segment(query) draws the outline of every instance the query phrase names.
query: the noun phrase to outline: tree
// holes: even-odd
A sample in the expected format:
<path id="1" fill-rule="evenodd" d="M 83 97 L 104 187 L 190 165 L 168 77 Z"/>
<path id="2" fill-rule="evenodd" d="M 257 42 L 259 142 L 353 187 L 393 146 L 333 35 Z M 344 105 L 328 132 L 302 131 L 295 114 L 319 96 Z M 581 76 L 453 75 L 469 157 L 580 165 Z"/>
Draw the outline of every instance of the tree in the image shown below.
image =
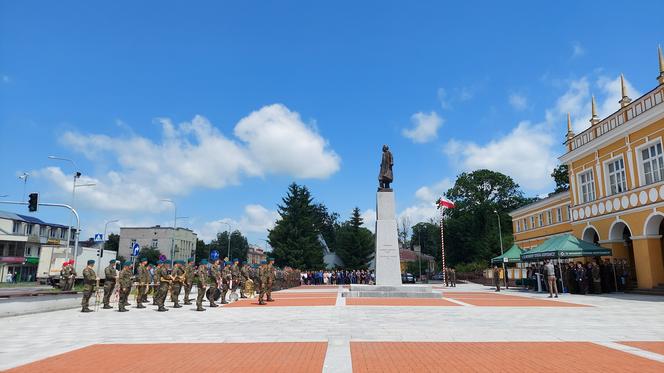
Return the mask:
<path id="1" fill-rule="evenodd" d="M 236 230 L 231 233 L 230 246 L 230 253 L 229 260 L 238 259 L 244 262 L 247 258 L 247 254 L 249 247 L 247 239 L 239 230 Z M 228 255 L 228 231 L 218 232 L 216 238 L 209 243 L 208 257 L 211 250 L 217 250 L 222 259 Z"/>
<path id="2" fill-rule="evenodd" d="M 114 251 L 117 252 L 119 248 L 119 243 L 120 237 L 118 234 L 110 233 L 104 245 L 104 250 Z"/>
<path id="3" fill-rule="evenodd" d="M 337 253 L 343 262 L 346 269 L 366 269 L 370 260 L 373 258 L 375 251 L 375 240 L 373 234 L 367 229 L 362 227 L 363 221 L 359 208 L 356 207 L 353 211 L 351 218 L 340 227 L 337 234 Z"/>
<path id="4" fill-rule="evenodd" d="M 409 245 L 408 238 L 408 234 L 411 228 L 411 219 L 407 216 L 402 216 L 399 224 L 397 228 L 400 247 L 408 247 Z"/>
<path id="5" fill-rule="evenodd" d="M 446 259 L 450 264 L 465 263 L 480 261 L 486 262 L 492 257 L 500 253 L 500 246 L 498 230 L 498 218 L 500 222 L 504 247 L 509 247 L 513 241 L 511 218 L 509 212 L 530 202 L 530 199 L 525 198 L 518 185 L 510 177 L 498 172 L 484 169 L 459 175 L 453 187 L 446 192 L 447 197 L 455 203 L 455 208 L 445 210 L 445 227 Z"/>
<path id="6" fill-rule="evenodd" d="M 196 244 L 195 255 L 196 263 L 201 263 L 199 262 L 203 259 L 209 259 L 210 247 L 203 241 L 204 240 L 198 239 Z"/>
<path id="7" fill-rule="evenodd" d="M 275 261 L 278 266 L 288 266 L 299 269 L 318 269 L 324 267 L 323 256 L 323 247 L 320 242 L 317 215 L 312 196 L 306 186 L 302 186 L 292 183 L 288 189 L 287 195 L 282 200 L 282 204 L 278 206 L 278 212 L 280 216 L 273 229 L 269 230 L 268 241 L 273 250 Z"/>
<path id="8" fill-rule="evenodd" d="M 336 235 L 340 225 L 338 221 L 339 214 L 335 212 L 329 212 L 326 206 L 321 203 L 314 205 L 314 211 L 316 215 L 316 227 L 323 237 L 330 251 L 336 251 L 336 242 L 337 240 Z"/>
<path id="9" fill-rule="evenodd" d="M 440 247 L 441 243 L 440 232 L 440 226 L 432 222 L 420 222 L 412 227 L 412 233 L 410 241 L 410 248 L 413 249 L 415 245 L 419 245 L 422 253 L 433 256 L 438 262 L 441 258 L 442 254 Z"/>
<path id="10" fill-rule="evenodd" d="M 162 254 L 161 253 L 158 249 L 150 247 L 145 247 L 140 250 L 137 261 L 138 260 L 142 260 L 140 259 L 145 258 L 147 259 L 149 263 L 156 264 Z"/>
<path id="11" fill-rule="evenodd" d="M 568 165 L 564 164 L 561 164 L 552 171 L 551 176 L 554 180 L 556 184 L 555 193 L 563 192 L 569 190 L 569 172 Z"/>

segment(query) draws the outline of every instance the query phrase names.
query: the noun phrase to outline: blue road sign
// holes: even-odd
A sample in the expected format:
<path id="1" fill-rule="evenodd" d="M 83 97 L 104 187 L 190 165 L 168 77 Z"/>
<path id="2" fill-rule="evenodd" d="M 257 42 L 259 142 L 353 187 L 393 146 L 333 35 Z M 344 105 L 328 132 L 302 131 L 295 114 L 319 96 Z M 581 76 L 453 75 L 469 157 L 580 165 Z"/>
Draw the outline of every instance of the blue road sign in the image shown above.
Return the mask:
<path id="1" fill-rule="evenodd" d="M 94 242 L 103 242 L 103 234 L 99 233 L 96 233 L 94 237 Z"/>
<path id="2" fill-rule="evenodd" d="M 140 245 L 136 242 L 134 242 L 132 246 L 132 256 L 138 256 L 138 255 L 140 251 Z"/>
<path id="3" fill-rule="evenodd" d="M 215 260 L 219 259 L 219 252 L 216 250 L 212 250 L 210 253 L 210 259 L 214 261 Z"/>

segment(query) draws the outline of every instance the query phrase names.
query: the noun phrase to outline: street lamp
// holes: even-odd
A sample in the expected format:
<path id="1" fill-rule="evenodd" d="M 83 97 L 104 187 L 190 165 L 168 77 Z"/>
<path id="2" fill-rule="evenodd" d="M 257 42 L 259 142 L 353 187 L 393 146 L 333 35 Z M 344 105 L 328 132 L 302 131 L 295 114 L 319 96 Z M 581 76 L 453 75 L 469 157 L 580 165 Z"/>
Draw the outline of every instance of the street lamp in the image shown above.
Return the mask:
<path id="1" fill-rule="evenodd" d="M 500 244 L 501 252 L 501 256 L 504 255 L 503 248 L 502 234 L 501 229 L 500 216 L 496 209 L 495 211 L 494 209 L 494 214 L 496 214 L 498 222 L 498 228 Z M 507 275 L 504 262 L 504 258 L 503 257 L 502 265 L 504 277 L 505 287 L 506 288 L 508 287 L 507 282 Z"/>
<path id="2" fill-rule="evenodd" d="M 230 250 L 231 232 L 231 228 L 232 230 L 230 223 L 223 221 L 219 221 L 220 223 L 225 224 L 228 226 L 228 246 L 227 257 L 230 261 L 231 260 L 230 255 Z"/>
<path id="3" fill-rule="evenodd" d="M 107 228 L 109 224 L 119 222 L 119 219 L 113 219 L 115 220 L 110 220 L 105 223 L 105 225 L 103 237 L 102 246 L 99 252 L 98 260 L 97 261 L 99 266 L 100 266 L 101 258 L 102 253 L 105 247 L 105 244 L 107 240 Z"/>
<path id="4" fill-rule="evenodd" d="M 74 175 L 72 191 L 72 198 L 71 205 L 74 209 L 75 194 L 76 186 L 76 181 L 81 175 L 75 162 L 70 159 L 57 156 L 49 155 L 47 159 L 65 161 L 71 163 L 73 166 L 75 171 Z M 72 221 L 73 217 L 70 217 L 70 221 L 68 229 L 66 245 L 68 249 L 71 238 L 71 231 Z M 69 259 L 69 250 L 66 250 L 67 254 L 67 259 Z M 73 253 L 74 260 L 76 258 L 77 253 Z M 78 231 L 77 234 L 78 236 Z"/>
<path id="5" fill-rule="evenodd" d="M 174 209 L 174 220 L 172 238 L 172 243 L 170 256 L 171 268 L 173 265 L 173 259 L 175 243 L 175 232 L 177 224 L 177 208 L 176 204 L 173 200 L 169 199 L 163 199 L 160 201 L 172 204 Z"/>
<path id="6" fill-rule="evenodd" d="M 18 179 L 23 180 L 23 195 L 21 200 L 22 202 L 25 201 L 26 188 L 27 184 L 28 176 L 29 178 L 30 174 L 26 172 L 22 172 L 24 173 L 18 177 Z"/>

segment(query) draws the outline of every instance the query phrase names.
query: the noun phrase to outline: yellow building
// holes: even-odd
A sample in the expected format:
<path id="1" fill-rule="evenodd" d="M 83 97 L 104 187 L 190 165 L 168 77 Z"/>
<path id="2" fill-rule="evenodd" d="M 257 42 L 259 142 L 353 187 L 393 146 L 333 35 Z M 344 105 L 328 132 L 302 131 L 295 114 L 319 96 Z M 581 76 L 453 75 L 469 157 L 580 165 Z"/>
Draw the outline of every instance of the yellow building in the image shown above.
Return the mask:
<path id="1" fill-rule="evenodd" d="M 522 248 L 530 248 L 557 234 L 571 232 L 577 237 L 612 249 L 614 258 L 627 259 L 634 271 L 639 288 L 647 289 L 664 283 L 664 60 L 660 48 L 659 53 L 659 85 L 639 98 L 630 99 L 623 80 L 619 110 L 603 119 L 597 118 L 594 96 L 592 100 L 591 127 L 578 134 L 573 133 L 569 117 L 566 141 L 567 152 L 558 159 L 569 167 L 570 192 L 555 195 L 512 212 L 515 240 Z M 562 209 L 563 219 L 557 220 L 558 209 Z"/>

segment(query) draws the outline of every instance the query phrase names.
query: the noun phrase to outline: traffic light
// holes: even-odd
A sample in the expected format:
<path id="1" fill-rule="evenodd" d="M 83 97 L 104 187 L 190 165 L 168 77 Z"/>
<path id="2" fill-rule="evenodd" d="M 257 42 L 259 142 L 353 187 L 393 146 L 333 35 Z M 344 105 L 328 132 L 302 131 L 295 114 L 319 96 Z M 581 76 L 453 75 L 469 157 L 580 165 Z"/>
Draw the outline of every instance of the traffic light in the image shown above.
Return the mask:
<path id="1" fill-rule="evenodd" d="M 38 193 L 33 193 L 29 194 L 29 211 L 32 212 L 33 212 L 37 211 L 38 207 Z"/>

